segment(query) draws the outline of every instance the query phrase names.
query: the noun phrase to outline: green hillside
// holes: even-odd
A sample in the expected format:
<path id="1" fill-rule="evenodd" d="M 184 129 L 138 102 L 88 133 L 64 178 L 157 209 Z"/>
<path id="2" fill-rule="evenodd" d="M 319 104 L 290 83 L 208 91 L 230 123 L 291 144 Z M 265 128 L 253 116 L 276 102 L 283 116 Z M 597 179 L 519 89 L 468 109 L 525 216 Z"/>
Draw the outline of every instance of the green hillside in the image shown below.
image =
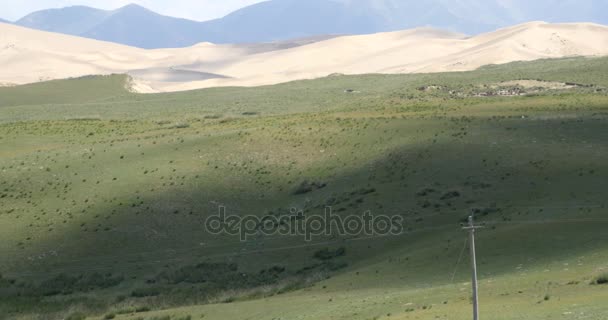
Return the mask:
<path id="1" fill-rule="evenodd" d="M 0 107 L 36 105 L 36 106 L 54 104 L 82 104 L 98 102 L 114 98 L 125 99 L 129 94 L 127 87 L 127 76 L 123 75 L 110 75 L 108 76 L 89 76 L 65 80 L 58 80 L 42 82 L 14 87 L 0 87 Z"/>
<path id="2" fill-rule="evenodd" d="M 608 58 L 574 58 L 490 66 L 471 72 L 441 74 L 337 76 L 256 88 L 219 88 L 167 94 L 140 95 L 125 91 L 125 76 L 95 77 L 0 89 L 0 274 L 0 319 L 77 319 L 81 316 L 98 319 L 410 319 L 470 319 L 470 268 L 461 224 L 472 211 L 485 228 L 478 233 L 481 314 L 488 319 L 604 319 L 608 314 L 604 306 L 608 293 L 605 283 L 608 253 L 605 183 L 608 173 Z M 292 207 L 308 216 L 322 213 L 328 205 L 340 217 L 374 214 L 402 217 L 403 234 L 387 236 L 320 234 L 307 243 L 302 236 L 252 235 L 244 242 L 231 235 L 213 235 L 205 230 L 205 219 L 217 213 L 222 205 L 228 214 L 268 217 L 290 214 Z"/>

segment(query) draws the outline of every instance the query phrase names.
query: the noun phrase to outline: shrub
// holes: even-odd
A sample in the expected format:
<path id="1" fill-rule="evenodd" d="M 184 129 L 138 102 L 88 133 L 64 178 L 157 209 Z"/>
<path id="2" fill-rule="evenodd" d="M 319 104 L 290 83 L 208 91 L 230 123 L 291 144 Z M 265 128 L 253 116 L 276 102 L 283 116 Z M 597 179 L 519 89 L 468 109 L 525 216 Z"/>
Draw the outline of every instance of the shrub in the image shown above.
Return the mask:
<path id="1" fill-rule="evenodd" d="M 133 309 L 122 309 L 120 310 L 119 310 L 115 312 L 118 315 L 120 315 L 133 313 L 136 311 Z"/>
<path id="2" fill-rule="evenodd" d="M 166 271 L 158 275 L 156 281 L 165 281 L 171 284 L 176 284 L 184 282 L 189 283 L 220 282 L 226 282 L 237 274 L 238 266 L 233 263 L 201 263 L 194 266 L 186 266 L 174 271 Z"/>
<path id="3" fill-rule="evenodd" d="M 344 247 L 341 247 L 335 250 L 331 250 L 327 248 L 322 249 L 314 253 L 314 258 L 321 260 L 328 260 L 345 255 L 346 251 Z"/>
<path id="4" fill-rule="evenodd" d="M 294 190 L 293 194 L 296 195 L 306 194 L 315 190 L 324 188 L 327 184 L 323 182 L 310 182 L 306 180 L 305 180 Z"/>
<path id="5" fill-rule="evenodd" d="M 78 281 L 78 279 L 74 277 L 66 276 L 68 275 L 61 274 L 54 278 L 45 281 L 41 283 L 37 291 L 46 296 L 50 296 L 62 294 L 69 294 L 73 292 L 73 289 Z"/>
<path id="6" fill-rule="evenodd" d="M 109 313 L 111 314 L 106 314 L 104 317 L 105 320 L 110 320 L 115 318 L 117 316 L 113 313 Z"/>
<path id="7" fill-rule="evenodd" d="M 3 278 L 2 274 L 0 274 L 0 288 L 2 288 L 9 287 L 15 283 L 15 281 L 16 280 L 12 279 Z"/>
<path id="8" fill-rule="evenodd" d="M 86 319 L 86 315 L 84 313 L 78 312 L 70 315 L 65 319 L 68 320 L 82 320 Z"/>
<path id="9" fill-rule="evenodd" d="M 335 271 L 346 268 L 349 265 L 345 262 L 337 262 L 329 261 L 325 263 L 323 267 L 327 270 L 330 271 Z"/>
<path id="10" fill-rule="evenodd" d="M 146 297 L 157 296 L 161 294 L 161 290 L 157 288 L 139 288 L 132 291 L 131 295 L 132 297 L 141 298 Z"/>
<path id="11" fill-rule="evenodd" d="M 87 291 L 95 289 L 104 289 L 116 286 L 120 284 L 125 278 L 121 276 L 114 276 L 107 274 L 104 275 L 97 273 L 96 273 L 81 277 L 78 283 L 77 282 L 76 290 L 81 291 Z"/>
<path id="12" fill-rule="evenodd" d="M 417 193 L 416 195 L 420 197 L 426 196 L 430 194 L 435 192 L 435 190 L 431 188 L 425 188 Z"/>
<path id="13" fill-rule="evenodd" d="M 608 273 L 603 273 L 595 278 L 592 282 L 592 284 L 599 285 L 603 285 L 608 284 Z"/>
<path id="14" fill-rule="evenodd" d="M 188 123 L 178 123 L 170 127 L 170 129 L 180 129 L 189 128 L 190 126 L 190 124 Z"/>
<path id="15" fill-rule="evenodd" d="M 135 310 L 136 313 L 145 312 L 147 312 L 151 310 L 149 307 L 143 306 L 141 307 L 137 307 Z"/>
<path id="16" fill-rule="evenodd" d="M 460 193 L 457 191 L 452 191 L 445 193 L 440 199 L 442 200 L 446 200 L 458 197 L 460 197 Z"/>

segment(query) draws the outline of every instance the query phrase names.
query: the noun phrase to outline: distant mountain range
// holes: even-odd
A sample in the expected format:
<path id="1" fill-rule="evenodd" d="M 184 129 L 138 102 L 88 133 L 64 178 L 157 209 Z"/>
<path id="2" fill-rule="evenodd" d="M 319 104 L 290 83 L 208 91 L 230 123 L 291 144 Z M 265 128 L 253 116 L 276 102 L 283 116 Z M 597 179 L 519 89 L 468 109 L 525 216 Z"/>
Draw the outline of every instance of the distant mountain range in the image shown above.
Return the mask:
<path id="1" fill-rule="evenodd" d="M 164 16 L 137 5 L 132 4 L 112 11 L 106 11 L 83 6 L 75 6 L 58 9 L 43 10 L 32 13 L 15 22 L 18 25 L 35 29 L 54 32 L 119 43 L 142 48 L 181 47 L 189 46 L 199 42 L 205 41 L 204 23 Z"/>
<path id="2" fill-rule="evenodd" d="M 15 22 L 20 26 L 113 42 L 144 48 L 186 47 L 200 42 L 233 43 L 267 42 L 323 34 L 362 34 L 405 29 L 423 26 L 430 26 L 468 34 L 476 34 L 527 21 L 540 20 L 551 22 L 591 22 L 608 24 L 608 1 L 603 0 L 420 0 L 272 0 L 245 7 L 219 19 L 201 22 L 164 16 L 134 4 L 110 11 L 78 6 L 38 11 L 30 14 Z"/>

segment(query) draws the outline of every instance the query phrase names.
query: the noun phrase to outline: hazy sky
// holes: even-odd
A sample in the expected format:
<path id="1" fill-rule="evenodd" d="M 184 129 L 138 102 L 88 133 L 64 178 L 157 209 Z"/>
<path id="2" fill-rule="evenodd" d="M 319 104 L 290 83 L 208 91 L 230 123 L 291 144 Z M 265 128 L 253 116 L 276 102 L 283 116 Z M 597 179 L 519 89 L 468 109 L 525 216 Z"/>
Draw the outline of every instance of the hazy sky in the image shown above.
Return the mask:
<path id="1" fill-rule="evenodd" d="M 31 12 L 42 9 L 53 8 L 57 8 L 74 5 L 83 5 L 105 9 L 114 9 L 130 3 L 136 3 L 162 14 L 171 16 L 180 17 L 202 21 L 211 19 L 221 17 L 239 8 L 255 3 L 265 1 L 263 0 L 0 0 L 0 18 L 7 19 L 13 21 L 18 19 Z"/>

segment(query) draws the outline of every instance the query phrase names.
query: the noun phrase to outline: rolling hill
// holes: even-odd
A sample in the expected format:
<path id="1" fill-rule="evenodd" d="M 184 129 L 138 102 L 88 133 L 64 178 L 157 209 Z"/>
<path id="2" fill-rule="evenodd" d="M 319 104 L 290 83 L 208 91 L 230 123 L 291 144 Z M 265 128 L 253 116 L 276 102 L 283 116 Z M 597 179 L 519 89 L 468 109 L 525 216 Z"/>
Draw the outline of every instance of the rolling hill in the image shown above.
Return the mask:
<path id="1" fill-rule="evenodd" d="M 219 19 L 200 22 L 164 16 L 137 5 L 130 5 L 111 11 L 100 10 L 81 6 L 44 10 L 32 13 L 17 21 L 18 25 L 41 30 L 58 32 L 145 48 L 161 48 L 190 46 L 200 42 L 229 43 L 269 42 L 293 38 L 329 34 L 366 34 L 422 27 L 433 27 L 473 35 L 524 22 L 538 20 L 553 22 L 590 22 L 608 24 L 606 2 L 601 0 L 543 0 L 530 3 L 519 0 L 494 0 L 490 1 L 474 0 L 449 1 L 443 0 L 416 1 L 412 0 L 272 0 L 245 7 Z"/>
<path id="2" fill-rule="evenodd" d="M 0 23 L 0 320 L 287 320 L 452 320 L 472 318 L 470 239 L 464 225 L 472 216 L 481 228 L 475 231 L 481 319 L 558 320 L 608 319 L 608 197 L 608 26 L 592 22 L 552 23 L 537 21 L 515 24 L 541 15 L 548 21 L 604 20 L 606 1 L 542 0 L 533 2 L 520 0 L 272 0 L 239 10 L 221 19 L 201 23 L 162 16 L 134 4 L 109 12 L 80 6 L 33 13 L 17 24 Z M 453 30 L 487 30 L 471 37 Z"/>
<path id="3" fill-rule="evenodd" d="M 395 73 L 417 73 L 473 70 L 484 65 L 574 56 L 599 56 L 608 54 L 608 27 L 590 23 L 566 24 L 550 24 L 542 22 L 531 22 L 472 37 L 429 28 L 422 28 L 378 34 L 307 39 L 270 44 L 222 45 L 203 43 L 187 48 L 147 50 L 77 37 L 39 31 L 6 24 L 0 25 L 1 32 L 0 45 L 5 48 L 0 58 L 0 63 L 7 66 L 0 75 L 0 84 L 19 84 L 96 74 L 129 73 L 134 77 L 133 90 L 140 92 L 176 91 L 219 86 L 256 86 L 323 77 L 336 74 Z"/>
<path id="4" fill-rule="evenodd" d="M 605 187 L 608 174 L 608 58 L 578 57 L 487 66 L 474 71 L 452 73 L 337 76 L 252 88 L 215 88 L 174 93 L 136 94 L 125 89 L 126 76 L 96 76 L 0 88 L 0 319 L 180 320 L 203 319 L 247 320 L 290 319 L 317 320 L 405 320 L 470 319 L 470 268 L 462 222 L 472 212 L 485 228 L 476 232 L 481 315 L 493 320 L 606 319 L 608 249 Z M 331 207 L 337 217 L 353 219 L 368 212 L 401 220 L 402 233 L 387 235 L 353 231 L 314 235 L 308 242 L 302 233 L 286 235 L 277 230 L 279 224 L 257 224 L 245 242 L 238 235 L 210 233 L 205 219 L 218 213 L 218 206 L 225 206 L 227 215 L 273 221 L 274 216 L 297 222 L 297 211 L 310 218 Z"/>

